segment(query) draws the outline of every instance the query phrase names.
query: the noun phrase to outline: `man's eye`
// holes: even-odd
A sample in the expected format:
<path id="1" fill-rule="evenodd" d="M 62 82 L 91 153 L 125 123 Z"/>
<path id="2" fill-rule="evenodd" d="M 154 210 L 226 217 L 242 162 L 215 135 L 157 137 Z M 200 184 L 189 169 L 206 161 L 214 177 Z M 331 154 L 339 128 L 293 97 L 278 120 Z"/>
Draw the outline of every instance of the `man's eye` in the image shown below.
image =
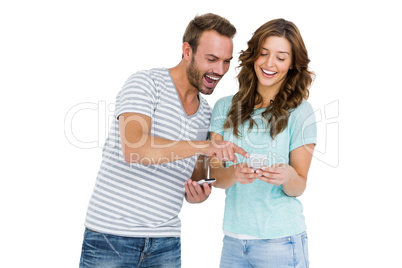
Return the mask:
<path id="1" fill-rule="evenodd" d="M 208 59 L 209 62 L 213 62 L 217 60 L 215 59 Z"/>

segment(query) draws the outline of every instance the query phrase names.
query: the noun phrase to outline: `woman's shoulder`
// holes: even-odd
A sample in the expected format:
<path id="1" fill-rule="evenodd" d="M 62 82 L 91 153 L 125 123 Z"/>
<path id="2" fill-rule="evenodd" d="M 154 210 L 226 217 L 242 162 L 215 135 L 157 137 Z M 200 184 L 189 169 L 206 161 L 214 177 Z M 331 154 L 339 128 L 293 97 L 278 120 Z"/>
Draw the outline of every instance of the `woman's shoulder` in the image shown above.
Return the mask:
<path id="1" fill-rule="evenodd" d="M 313 109 L 312 105 L 308 101 L 304 99 L 301 104 L 296 107 L 292 112 L 292 114 L 302 114 L 309 113 L 309 114 L 313 113 Z"/>
<path id="2" fill-rule="evenodd" d="M 300 123 L 306 124 L 306 122 L 315 122 L 315 114 L 314 110 L 312 106 L 307 100 L 303 100 L 303 102 L 292 111 L 289 118 L 289 125 L 302 124 Z"/>
<path id="3" fill-rule="evenodd" d="M 218 100 L 216 103 L 231 103 L 234 95 L 230 95 L 228 96 L 222 97 L 219 99 Z"/>
<path id="4" fill-rule="evenodd" d="M 234 95 L 230 95 L 228 96 L 222 97 L 216 101 L 215 105 L 214 106 L 214 107 L 223 109 L 226 108 L 231 107 L 233 96 Z"/>

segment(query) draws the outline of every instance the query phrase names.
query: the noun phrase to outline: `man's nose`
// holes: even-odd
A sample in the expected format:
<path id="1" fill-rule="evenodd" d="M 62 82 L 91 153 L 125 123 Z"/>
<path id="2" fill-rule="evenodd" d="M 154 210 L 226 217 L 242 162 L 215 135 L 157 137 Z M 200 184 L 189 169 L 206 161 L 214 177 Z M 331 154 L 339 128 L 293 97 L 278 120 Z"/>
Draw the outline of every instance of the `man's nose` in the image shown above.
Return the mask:
<path id="1" fill-rule="evenodd" d="M 214 66 L 213 73 L 217 74 L 218 75 L 221 77 L 227 72 L 229 67 L 226 67 L 224 62 L 220 62 L 218 63 Z"/>

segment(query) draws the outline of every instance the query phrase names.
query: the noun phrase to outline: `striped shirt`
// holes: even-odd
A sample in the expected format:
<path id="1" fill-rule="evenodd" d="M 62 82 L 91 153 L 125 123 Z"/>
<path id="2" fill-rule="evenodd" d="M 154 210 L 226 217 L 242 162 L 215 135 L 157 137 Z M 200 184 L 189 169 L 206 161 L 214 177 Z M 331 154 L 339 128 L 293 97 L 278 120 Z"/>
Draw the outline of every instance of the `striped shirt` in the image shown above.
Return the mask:
<path id="1" fill-rule="evenodd" d="M 173 141 L 184 140 L 206 140 L 211 113 L 211 109 L 206 100 L 199 95 L 200 103 L 198 110 L 194 115 L 188 116 L 183 108 L 168 69 L 160 68 L 136 73 L 127 80 L 116 99 L 116 110 L 109 134 L 103 149 L 102 161 L 92 196 L 89 203 L 85 223 L 86 228 L 99 232 L 130 237 L 179 237 L 180 233 L 181 222 L 178 216 L 182 206 L 184 194 L 184 182 L 191 177 L 197 156 L 193 156 L 185 159 L 163 164 L 145 162 L 132 164 L 126 163 L 122 154 L 119 129 L 118 118 L 122 113 L 139 113 L 152 118 L 151 135 L 168 139 Z"/>

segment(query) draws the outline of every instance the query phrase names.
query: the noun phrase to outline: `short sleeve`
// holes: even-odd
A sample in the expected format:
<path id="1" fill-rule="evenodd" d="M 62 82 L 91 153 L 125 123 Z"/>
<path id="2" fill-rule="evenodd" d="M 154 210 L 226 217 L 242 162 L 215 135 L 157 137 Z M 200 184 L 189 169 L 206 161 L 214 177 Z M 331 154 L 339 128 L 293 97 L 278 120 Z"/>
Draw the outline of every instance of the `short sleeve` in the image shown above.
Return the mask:
<path id="1" fill-rule="evenodd" d="M 212 112 L 209 131 L 212 132 L 219 134 L 223 136 L 224 132 L 224 130 L 223 126 L 226 120 L 228 111 L 230 110 L 232 96 L 228 96 L 230 97 L 225 97 L 218 100 L 215 104 Z"/>
<path id="2" fill-rule="evenodd" d="M 156 88 L 155 83 L 151 77 L 150 74 L 145 71 L 143 71 L 132 75 L 125 83 L 117 96 L 116 101 L 116 106 L 115 115 L 117 119 L 121 114 L 129 112 L 130 113 L 139 113 L 147 116 L 152 117 L 156 100 Z"/>
<path id="3" fill-rule="evenodd" d="M 289 122 L 290 126 L 290 137 L 289 152 L 301 146 L 308 144 L 317 144 L 317 130 L 315 114 L 312 107 L 310 103 L 304 100 L 301 105 L 300 105 L 291 113 Z"/>

